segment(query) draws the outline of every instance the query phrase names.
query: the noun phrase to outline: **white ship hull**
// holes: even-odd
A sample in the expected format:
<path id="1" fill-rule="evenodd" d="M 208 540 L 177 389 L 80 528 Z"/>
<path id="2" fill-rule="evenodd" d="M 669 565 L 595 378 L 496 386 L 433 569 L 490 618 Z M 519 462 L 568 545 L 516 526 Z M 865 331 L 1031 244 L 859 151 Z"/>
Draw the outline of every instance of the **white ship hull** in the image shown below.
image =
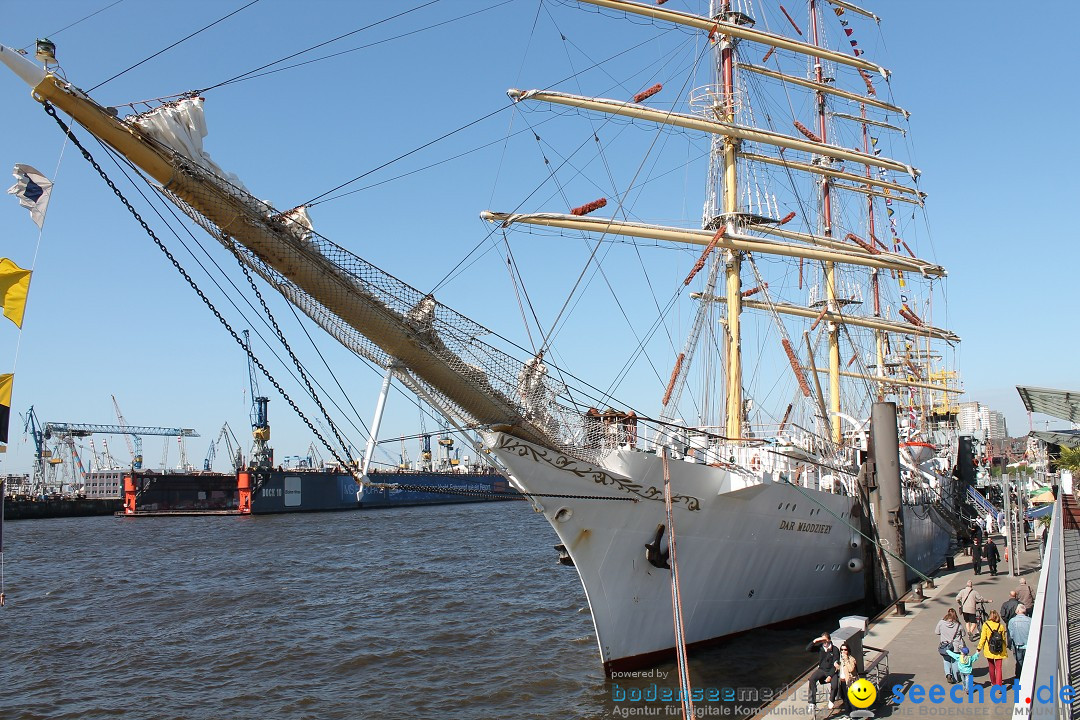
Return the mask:
<path id="1" fill-rule="evenodd" d="M 848 604 L 864 597 L 864 574 L 848 567 L 850 560 L 862 557 L 861 543 L 850 528 L 853 497 L 774 481 L 767 467 L 761 478 L 698 463 L 670 460 L 670 477 L 677 498 L 673 510 L 686 642 L 693 644 Z M 608 671 L 646 664 L 675 646 L 671 601 L 671 571 L 649 563 L 644 546 L 655 541 L 658 526 L 665 523 L 662 459 L 655 454 L 622 448 L 606 456 L 602 469 L 506 435 L 493 434 L 491 445 L 519 489 L 530 494 L 580 496 L 534 498 L 575 563 L 590 606 L 601 656 Z M 660 545 L 667 548 L 666 533 Z"/>

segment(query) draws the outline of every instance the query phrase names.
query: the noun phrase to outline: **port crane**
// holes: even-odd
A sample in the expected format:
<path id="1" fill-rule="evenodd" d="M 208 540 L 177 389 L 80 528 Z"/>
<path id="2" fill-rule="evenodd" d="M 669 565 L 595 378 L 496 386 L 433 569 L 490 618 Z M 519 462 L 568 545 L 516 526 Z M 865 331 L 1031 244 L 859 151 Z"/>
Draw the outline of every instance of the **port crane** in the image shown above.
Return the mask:
<path id="1" fill-rule="evenodd" d="M 28 432 L 31 436 L 35 449 L 31 491 L 35 495 L 44 494 L 49 490 L 48 474 L 49 462 L 52 452 L 47 448 L 43 431 L 41 424 L 36 415 L 35 408 L 31 405 L 27 412 L 24 427 L 24 432 Z"/>
<path id="2" fill-rule="evenodd" d="M 35 481 L 37 476 L 37 468 L 41 465 L 43 477 L 45 459 L 41 454 L 44 442 L 55 436 L 74 450 L 73 437 L 88 437 L 94 434 L 116 434 L 133 437 L 138 441 L 136 455 L 133 447 L 133 469 L 141 469 L 141 435 L 176 437 L 181 439 L 185 437 L 199 437 L 199 433 L 192 429 L 141 426 L 100 424 L 90 424 L 47 422 L 40 431 L 42 443 L 40 447 L 35 437 L 35 446 L 38 450 L 35 466 Z M 140 460 L 136 466 L 135 462 L 136 456 Z M 36 416 L 32 416 L 36 424 Z"/>
<path id="3" fill-rule="evenodd" d="M 136 470 L 141 469 L 143 460 L 142 456 L 141 439 L 138 435 L 130 435 L 123 433 L 127 446 L 132 458 L 132 463 L 131 467 Z M 119 425 L 126 427 L 127 425 L 114 394 L 111 396 Z"/>
<path id="4" fill-rule="evenodd" d="M 222 427 L 215 441 L 211 443 L 204 461 L 204 471 L 211 471 L 216 454 L 217 446 L 224 442 L 228 453 L 230 465 L 233 471 L 239 471 L 243 466 L 243 457 L 239 443 L 227 422 Z"/>
<path id="5" fill-rule="evenodd" d="M 320 469 L 324 467 L 325 463 L 319 451 L 314 442 L 309 445 L 308 454 L 312 468 Z"/>
<path id="6" fill-rule="evenodd" d="M 273 452 L 268 443 L 270 436 L 270 428 L 268 420 L 268 397 L 261 395 L 258 385 L 258 372 L 253 357 L 251 346 L 250 331 L 243 330 L 244 346 L 248 353 L 248 368 L 252 402 L 250 417 L 254 441 L 251 451 L 251 467 L 256 468 L 268 468 L 273 466 Z"/>

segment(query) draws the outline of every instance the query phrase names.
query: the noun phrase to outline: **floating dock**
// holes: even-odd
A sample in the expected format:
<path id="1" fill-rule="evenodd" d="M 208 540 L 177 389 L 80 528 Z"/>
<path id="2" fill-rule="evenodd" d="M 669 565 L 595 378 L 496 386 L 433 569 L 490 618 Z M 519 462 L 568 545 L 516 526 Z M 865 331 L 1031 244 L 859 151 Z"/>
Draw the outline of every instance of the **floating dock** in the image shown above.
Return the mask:
<path id="1" fill-rule="evenodd" d="M 207 472 L 183 473 L 135 473 L 124 476 L 124 503 L 116 514 L 128 517 L 164 516 L 273 514 L 297 512 L 318 512 L 522 499 L 505 478 L 494 472 L 379 472 L 368 475 L 373 484 L 362 489 L 351 474 L 332 469 L 278 469 L 244 470 L 234 474 Z"/>

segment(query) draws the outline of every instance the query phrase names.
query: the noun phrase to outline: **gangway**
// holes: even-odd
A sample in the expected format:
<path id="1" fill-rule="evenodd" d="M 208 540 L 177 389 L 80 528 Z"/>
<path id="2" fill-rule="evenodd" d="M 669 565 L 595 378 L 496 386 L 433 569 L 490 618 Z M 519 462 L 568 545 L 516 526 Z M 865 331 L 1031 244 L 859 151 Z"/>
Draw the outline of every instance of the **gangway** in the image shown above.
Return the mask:
<path id="1" fill-rule="evenodd" d="M 968 486 L 968 496 L 984 514 L 993 514 L 996 518 L 997 510 L 976 488 Z"/>

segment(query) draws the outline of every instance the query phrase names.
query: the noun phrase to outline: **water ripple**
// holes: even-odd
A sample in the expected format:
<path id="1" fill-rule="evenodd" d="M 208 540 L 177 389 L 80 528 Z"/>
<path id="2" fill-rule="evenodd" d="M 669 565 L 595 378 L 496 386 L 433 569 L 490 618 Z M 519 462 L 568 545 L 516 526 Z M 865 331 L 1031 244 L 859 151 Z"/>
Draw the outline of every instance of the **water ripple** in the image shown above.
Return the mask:
<path id="1" fill-rule="evenodd" d="M 10 523 L 5 534 L 5 580 L 9 603 L 0 613 L 3 646 L 0 667 L 0 718 L 7 720 L 121 719 L 264 720 L 269 717 L 328 720 L 404 716 L 415 718 L 614 718 L 617 707 L 602 673 L 591 620 L 576 572 L 556 563 L 552 529 L 524 504 L 501 503 L 314 515 L 143 519 L 85 518 Z M 807 661 L 804 656 L 760 652 L 762 639 L 774 647 L 805 643 L 803 631 L 768 632 L 751 641 L 734 641 L 712 652 L 693 655 L 694 682 L 706 685 L 781 681 Z"/>

